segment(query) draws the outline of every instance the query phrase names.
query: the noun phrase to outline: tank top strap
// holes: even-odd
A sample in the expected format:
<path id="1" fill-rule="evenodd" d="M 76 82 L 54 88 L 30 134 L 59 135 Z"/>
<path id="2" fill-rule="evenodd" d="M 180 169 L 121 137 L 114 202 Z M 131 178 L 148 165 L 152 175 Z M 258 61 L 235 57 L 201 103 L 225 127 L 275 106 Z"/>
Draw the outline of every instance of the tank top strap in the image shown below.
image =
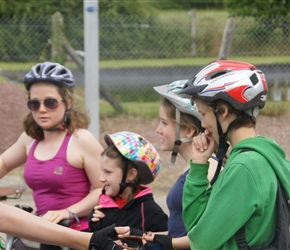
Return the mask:
<path id="1" fill-rule="evenodd" d="M 72 136 L 72 134 L 66 134 L 66 135 L 60 148 L 58 152 L 57 151 L 57 156 L 64 156 L 66 159 L 66 154 L 68 145 Z"/>
<path id="2" fill-rule="evenodd" d="M 34 139 L 31 144 L 30 147 L 28 154 L 28 157 L 31 156 L 35 155 L 34 154 L 35 149 L 39 142 L 38 140 Z"/>

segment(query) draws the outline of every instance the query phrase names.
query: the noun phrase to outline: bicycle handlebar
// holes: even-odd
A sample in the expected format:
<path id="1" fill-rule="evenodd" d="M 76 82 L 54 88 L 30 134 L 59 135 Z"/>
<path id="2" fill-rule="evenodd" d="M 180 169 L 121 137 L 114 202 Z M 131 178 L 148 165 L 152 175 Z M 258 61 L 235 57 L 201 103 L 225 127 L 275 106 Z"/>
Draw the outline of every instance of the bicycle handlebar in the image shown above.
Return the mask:
<path id="1" fill-rule="evenodd" d="M 25 185 L 11 185 L 9 186 L 0 186 L 0 200 L 13 199 L 17 199 L 21 197 L 23 191 L 24 192 L 27 188 L 27 186 Z"/>

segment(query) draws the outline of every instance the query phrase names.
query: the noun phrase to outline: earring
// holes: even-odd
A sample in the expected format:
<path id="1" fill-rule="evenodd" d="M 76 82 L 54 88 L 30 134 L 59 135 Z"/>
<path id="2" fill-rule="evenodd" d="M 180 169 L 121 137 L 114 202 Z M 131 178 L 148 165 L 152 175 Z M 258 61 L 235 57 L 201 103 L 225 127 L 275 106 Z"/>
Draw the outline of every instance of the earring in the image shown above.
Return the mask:
<path id="1" fill-rule="evenodd" d="M 64 118 L 59 129 L 61 130 L 59 131 L 64 131 L 66 126 L 66 121 L 67 123 L 69 111 L 67 111 L 69 110 L 65 111 Z"/>

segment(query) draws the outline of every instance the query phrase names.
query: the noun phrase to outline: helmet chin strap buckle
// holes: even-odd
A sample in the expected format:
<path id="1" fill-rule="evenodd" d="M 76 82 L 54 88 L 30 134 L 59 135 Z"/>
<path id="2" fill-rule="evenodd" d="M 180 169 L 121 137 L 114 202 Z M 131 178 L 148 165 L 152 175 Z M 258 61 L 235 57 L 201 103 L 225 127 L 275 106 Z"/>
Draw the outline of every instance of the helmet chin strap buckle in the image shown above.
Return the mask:
<path id="1" fill-rule="evenodd" d="M 244 111 L 248 116 L 253 117 L 257 117 L 259 113 L 260 109 L 259 107 L 255 107 Z"/>

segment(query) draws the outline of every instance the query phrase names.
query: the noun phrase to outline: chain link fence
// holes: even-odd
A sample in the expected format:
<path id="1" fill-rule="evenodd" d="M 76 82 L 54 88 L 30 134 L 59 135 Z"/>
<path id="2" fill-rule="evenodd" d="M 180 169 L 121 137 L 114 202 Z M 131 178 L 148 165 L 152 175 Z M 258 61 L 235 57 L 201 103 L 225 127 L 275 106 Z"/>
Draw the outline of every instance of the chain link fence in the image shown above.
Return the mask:
<path id="1" fill-rule="evenodd" d="M 203 64 L 199 66 L 162 66 L 154 67 L 150 66 L 150 59 L 170 59 L 174 62 L 175 58 L 218 58 L 221 47 L 227 20 L 211 17 L 196 19 L 194 14 L 181 19 L 168 20 L 164 21 L 156 18 L 141 19 L 121 16 L 117 18 L 100 17 L 99 24 L 99 42 L 100 60 L 128 60 L 147 59 L 147 66 L 137 67 L 100 68 L 100 82 L 106 89 L 118 102 L 131 101 L 152 101 L 159 100 L 159 96 L 152 90 L 153 86 L 169 83 L 175 80 L 190 78 Z M 50 60 L 62 62 L 70 60 L 62 45 L 61 36 L 65 38 L 73 49 L 80 52 L 84 50 L 83 16 L 61 16 L 57 13 L 53 17 L 43 18 L 37 18 L 25 16 L 0 17 L 0 62 L 35 62 Z M 284 99 L 290 100 L 290 92 L 288 88 L 288 83 L 290 75 L 290 66 L 287 60 L 290 55 L 289 44 L 290 25 L 288 20 L 281 17 L 275 17 L 267 19 L 235 18 L 235 26 L 231 42 L 228 48 L 230 57 L 278 57 L 280 63 L 265 62 L 265 64 L 257 65 L 265 74 L 271 88 L 270 97 L 276 101 Z M 84 77 L 81 69 L 73 69 L 77 84 L 84 84 Z"/>

